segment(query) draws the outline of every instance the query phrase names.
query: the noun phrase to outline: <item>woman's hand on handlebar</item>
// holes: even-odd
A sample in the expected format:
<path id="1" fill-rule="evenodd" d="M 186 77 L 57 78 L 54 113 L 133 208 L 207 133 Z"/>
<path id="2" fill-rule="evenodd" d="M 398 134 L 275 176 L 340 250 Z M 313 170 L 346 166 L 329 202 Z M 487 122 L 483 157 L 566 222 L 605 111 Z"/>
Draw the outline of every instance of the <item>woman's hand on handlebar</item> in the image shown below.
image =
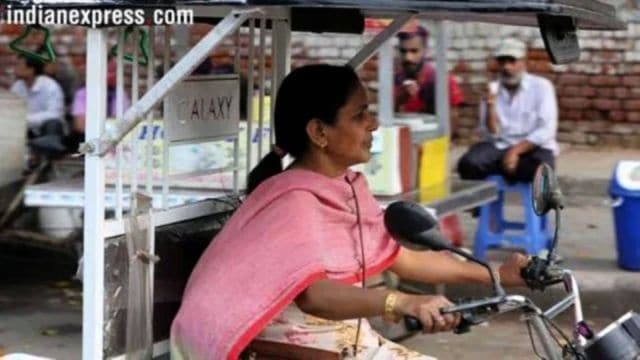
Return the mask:
<path id="1" fill-rule="evenodd" d="M 514 253 L 500 266 L 499 271 L 500 276 L 501 280 L 501 284 L 505 286 L 510 287 L 526 286 L 526 281 L 521 277 L 521 272 L 529 263 L 530 259 L 526 256 L 518 253 Z"/>
<path id="2" fill-rule="evenodd" d="M 451 331 L 460 323 L 460 314 L 441 314 L 441 309 L 453 306 L 454 304 L 444 297 L 439 296 L 400 294 L 396 306 L 396 310 L 399 314 L 413 316 L 420 320 L 423 326 L 423 333 L 431 333 Z"/>

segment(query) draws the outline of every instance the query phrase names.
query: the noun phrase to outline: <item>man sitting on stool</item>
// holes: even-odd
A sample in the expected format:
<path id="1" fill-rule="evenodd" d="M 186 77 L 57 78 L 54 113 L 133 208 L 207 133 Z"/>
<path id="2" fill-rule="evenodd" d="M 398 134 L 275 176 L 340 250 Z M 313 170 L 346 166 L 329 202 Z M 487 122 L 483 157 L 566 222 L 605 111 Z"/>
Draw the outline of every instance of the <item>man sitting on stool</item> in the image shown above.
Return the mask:
<path id="1" fill-rule="evenodd" d="M 542 162 L 554 166 L 554 157 L 558 152 L 556 137 L 558 118 L 558 109 L 554 87 L 549 80 L 526 72 L 526 45 L 517 39 L 507 39 L 496 48 L 495 55 L 499 71 L 498 81 L 489 84 L 489 93 L 481 107 L 480 122 L 486 136 L 485 140 L 472 146 L 458 163 L 458 171 L 462 179 L 484 179 L 490 175 L 502 175 L 508 182 L 531 182 L 537 168 Z"/>

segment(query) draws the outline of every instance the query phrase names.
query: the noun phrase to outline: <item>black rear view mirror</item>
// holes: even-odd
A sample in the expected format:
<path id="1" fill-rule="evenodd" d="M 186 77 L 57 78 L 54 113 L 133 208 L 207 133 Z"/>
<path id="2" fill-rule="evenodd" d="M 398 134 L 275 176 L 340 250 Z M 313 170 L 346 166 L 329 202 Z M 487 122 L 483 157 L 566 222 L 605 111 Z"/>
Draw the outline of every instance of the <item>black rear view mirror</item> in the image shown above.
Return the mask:
<path id="1" fill-rule="evenodd" d="M 580 54 L 580 48 L 577 35 L 577 27 L 574 18 L 569 16 L 560 16 L 544 14 L 538 14 L 538 23 L 547 52 L 551 60 L 555 64 L 565 64 L 579 60 Z"/>
<path id="2" fill-rule="evenodd" d="M 535 213 L 539 216 L 545 215 L 552 209 L 558 210 L 563 208 L 563 201 L 561 192 L 553 169 L 547 164 L 541 164 L 537 169 L 532 184 L 532 202 Z"/>

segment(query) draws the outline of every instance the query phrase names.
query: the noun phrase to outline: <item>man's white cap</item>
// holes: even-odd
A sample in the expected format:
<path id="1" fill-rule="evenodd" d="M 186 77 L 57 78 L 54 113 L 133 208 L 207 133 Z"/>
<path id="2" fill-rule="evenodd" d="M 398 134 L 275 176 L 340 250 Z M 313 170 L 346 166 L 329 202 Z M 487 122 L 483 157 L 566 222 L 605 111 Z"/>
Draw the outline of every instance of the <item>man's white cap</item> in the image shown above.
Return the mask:
<path id="1" fill-rule="evenodd" d="M 508 38 L 503 41 L 497 46 L 495 50 L 494 57 L 511 57 L 517 59 L 523 59 L 526 54 L 526 47 L 525 43 L 519 40 L 512 38 Z"/>

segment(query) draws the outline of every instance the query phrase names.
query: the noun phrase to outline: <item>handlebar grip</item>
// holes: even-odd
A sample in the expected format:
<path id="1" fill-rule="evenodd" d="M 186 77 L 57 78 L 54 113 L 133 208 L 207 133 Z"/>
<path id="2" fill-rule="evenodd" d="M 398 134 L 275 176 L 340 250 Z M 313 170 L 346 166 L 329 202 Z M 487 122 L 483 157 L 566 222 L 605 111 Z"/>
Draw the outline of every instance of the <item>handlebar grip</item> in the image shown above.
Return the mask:
<path id="1" fill-rule="evenodd" d="M 406 315 L 402 318 L 404 318 L 404 323 L 406 330 L 413 332 L 422 331 L 423 329 L 423 325 L 419 319 L 412 316 Z M 456 334 L 462 334 L 466 333 L 470 331 L 470 327 L 473 325 L 473 321 L 469 320 L 471 315 L 467 314 L 463 314 L 462 318 L 460 322 L 456 327 L 453 332 Z"/>
<path id="2" fill-rule="evenodd" d="M 419 319 L 415 317 L 407 315 L 406 315 L 402 318 L 404 318 L 404 322 L 405 328 L 409 331 L 413 331 L 413 332 L 417 331 L 421 331 L 423 329 L 423 325 Z"/>

